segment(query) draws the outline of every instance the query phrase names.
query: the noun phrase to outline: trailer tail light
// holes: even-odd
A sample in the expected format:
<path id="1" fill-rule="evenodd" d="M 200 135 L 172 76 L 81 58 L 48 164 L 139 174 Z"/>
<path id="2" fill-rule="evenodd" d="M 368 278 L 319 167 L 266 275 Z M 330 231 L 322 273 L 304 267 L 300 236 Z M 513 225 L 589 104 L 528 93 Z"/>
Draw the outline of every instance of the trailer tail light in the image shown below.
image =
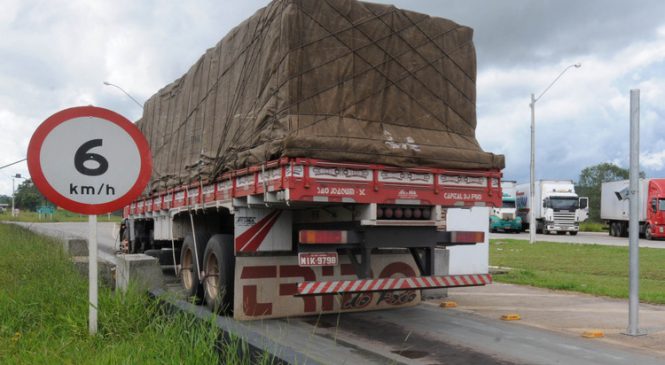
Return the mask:
<path id="1" fill-rule="evenodd" d="M 432 219 L 432 207 L 428 206 L 413 206 L 391 205 L 379 205 L 377 208 L 377 219 L 386 220 L 428 220 Z"/>
<path id="2" fill-rule="evenodd" d="M 451 234 L 451 242 L 454 244 L 464 244 L 484 242 L 485 238 L 484 232 L 480 231 L 475 232 L 453 231 Z"/>
<path id="3" fill-rule="evenodd" d="M 340 230 L 300 230 L 299 233 L 299 242 L 302 244 L 344 244 L 348 243 L 348 231 Z"/>

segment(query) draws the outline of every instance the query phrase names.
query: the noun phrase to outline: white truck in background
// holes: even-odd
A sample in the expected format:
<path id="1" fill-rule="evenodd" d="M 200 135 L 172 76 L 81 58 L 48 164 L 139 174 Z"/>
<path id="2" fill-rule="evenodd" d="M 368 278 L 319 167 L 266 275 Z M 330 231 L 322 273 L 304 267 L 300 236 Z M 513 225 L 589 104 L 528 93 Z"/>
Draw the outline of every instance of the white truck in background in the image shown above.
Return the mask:
<path id="1" fill-rule="evenodd" d="M 564 234 L 568 232 L 572 235 L 576 235 L 579 230 L 579 223 L 585 221 L 588 217 L 588 197 L 579 197 L 575 192 L 573 180 L 538 180 L 535 185 L 533 213 L 529 215 L 530 183 L 521 184 L 516 187 L 516 202 L 518 214 L 522 219 L 524 229 L 528 228 L 532 215 L 536 221 L 536 232 L 547 234 L 551 233 Z"/>
<path id="2" fill-rule="evenodd" d="M 639 224 L 639 233 L 647 239 L 661 238 L 665 238 L 665 179 L 645 178 L 639 180 L 639 199 L 640 205 L 638 214 Z M 629 201 L 627 198 L 627 194 L 629 187 L 629 180 L 622 180 L 620 181 L 608 182 L 602 183 L 601 190 L 601 219 L 607 222 L 609 229 L 609 235 L 614 236 L 628 237 L 629 205 Z"/>

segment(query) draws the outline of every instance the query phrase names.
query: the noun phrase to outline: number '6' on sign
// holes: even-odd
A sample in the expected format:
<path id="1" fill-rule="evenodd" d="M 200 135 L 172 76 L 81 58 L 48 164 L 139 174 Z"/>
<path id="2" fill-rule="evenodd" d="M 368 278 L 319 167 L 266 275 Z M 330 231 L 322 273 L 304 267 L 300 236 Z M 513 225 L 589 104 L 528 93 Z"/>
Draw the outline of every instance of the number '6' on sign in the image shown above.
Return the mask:
<path id="1" fill-rule="evenodd" d="M 114 211 L 128 204 L 142 192 L 150 178 L 152 163 L 148 143 L 138 128 L 123 116 L 104 108 L 88 106 L 65 109 L 46 119 L 37 129 L 33 135 L 28 148 L 28 168 L 35 184 L 45 197 L 57 205 L 71 211 L 86 214 L 99 214 Z"/>

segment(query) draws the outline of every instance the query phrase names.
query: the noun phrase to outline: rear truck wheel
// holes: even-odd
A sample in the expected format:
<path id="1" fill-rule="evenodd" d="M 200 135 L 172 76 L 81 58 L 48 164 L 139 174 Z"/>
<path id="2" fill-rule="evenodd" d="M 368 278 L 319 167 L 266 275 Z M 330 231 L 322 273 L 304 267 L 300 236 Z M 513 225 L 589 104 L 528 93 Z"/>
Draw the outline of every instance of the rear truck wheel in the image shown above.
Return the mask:
<path id="1" fill-rule="evenodd" d="M 205 301 L 208 308 L 212 311 L 226 314 L 232 312 L 233 306 L 233 290 L 235 266 L 234 245 L 233 235 L 216 234 L 210 238 L 206 247 L 203 262 L 205 277 L 203 284 Z"/>
<path id="2" fill-rule="evenodd" d="M 570 234 L 572 236 L 574 236 L 578 234 L 578 232 L 576 231 L 571 231 Z"/>
<path id="3" fill-rule="evenodd" d="M 645 228 L 645 230 L 644 235 L 645 239 L 649 240 L 653 240 L 653 236 L 651 232 L 651 228 L 649 224 L 647 224 Z"/>
<path id="4" fill-rule="evenodd" d="M 620 223 L 619 223 L 619 232 L 621 237 L 628 237 L 628 224 Z"/>
<path id="5" fill-rule="evenodd" d="M 615 235 L 616 237 L 616 227 L 614 222 L 610 222 L 609 225 L 609 235 L 614 237 Z"/>
<path id="6" fill-rule="evenodd" d="M 194 298 L 194 302 L 199 302 L 203 297 L 202 283 L 199 279 L 200 268 L 197 264 L 196 254 L 198 253 L 198 262 L 202 264 L 203 258 L 203 254 L 207 240 L 207 236 L 203 234 L 199 233 L 196 236 L 196 242 L 197 246 L 195 251 L 194 244 L 194 240 L 192 235 L 190 232 L 185 238 L 182 245 L 181 254 L 181 269 L 180 271 L 181 283 L 187 297 Z"/>

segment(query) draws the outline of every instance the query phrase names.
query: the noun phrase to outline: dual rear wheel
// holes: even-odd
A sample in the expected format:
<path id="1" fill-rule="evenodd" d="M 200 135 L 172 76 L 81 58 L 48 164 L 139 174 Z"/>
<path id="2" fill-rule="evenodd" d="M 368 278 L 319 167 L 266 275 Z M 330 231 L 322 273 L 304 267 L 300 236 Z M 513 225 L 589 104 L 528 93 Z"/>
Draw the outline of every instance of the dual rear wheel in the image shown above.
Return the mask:
<path id="1" fill-rule="evenodd" d="M 231 313 L 233 304 L 233 279 L 235 267 L 235 260 L 232 235 L 216 234 L 210 237 L 204 234 L 197 234 L 195 246 L 194 236 L 190 234 L 184 239 L 181 252 L 181 282 L 186 295 L 199 303 L 203 301 L 211 310 L 223 313 Z M 202 270 L 198 267 L 197 262 L 202 266 Z"/>

